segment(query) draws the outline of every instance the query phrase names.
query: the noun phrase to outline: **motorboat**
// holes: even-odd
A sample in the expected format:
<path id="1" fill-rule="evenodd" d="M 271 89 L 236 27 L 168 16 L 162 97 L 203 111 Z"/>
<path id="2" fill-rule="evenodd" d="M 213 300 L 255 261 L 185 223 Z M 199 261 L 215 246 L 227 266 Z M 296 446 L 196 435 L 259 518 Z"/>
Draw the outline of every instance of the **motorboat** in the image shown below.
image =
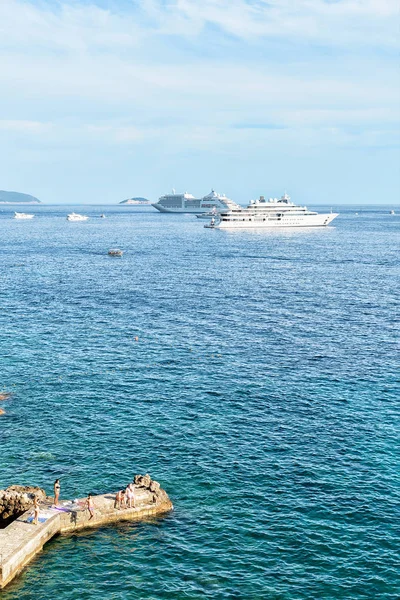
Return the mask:
<path id="1" fill-rule="evenodd" d="M 123 251 L 119 249 L 110 249 L 108 250 L 108 254 L 109 256 L 118 257 L 122 257 L 123 253 Z"/>
<path id="2" fill-rule="evenodd" d="M 74 212 L 71 213 L 67 215 L 67 220 L 70 221 L 84 221 L 88 220 L 89 217 L 87 216 L 78 214 Z"/>
<path id="3" fill-rule="evenodd" d="M 36 215 L 32 214 L 18 212 L 14 212 L 14 214 L 13 218 L 18 219 L 31 219 Z"/>
<path id="4" fill-rule="evenodd" d="M 213 210 L 205 213 L 200 214 L 196 214 L 196 218 L 201 219 L 207 219 L 207 220 L 211 219 L 217 215 L 218 213 L 217 209 L 214 206 Z"/>

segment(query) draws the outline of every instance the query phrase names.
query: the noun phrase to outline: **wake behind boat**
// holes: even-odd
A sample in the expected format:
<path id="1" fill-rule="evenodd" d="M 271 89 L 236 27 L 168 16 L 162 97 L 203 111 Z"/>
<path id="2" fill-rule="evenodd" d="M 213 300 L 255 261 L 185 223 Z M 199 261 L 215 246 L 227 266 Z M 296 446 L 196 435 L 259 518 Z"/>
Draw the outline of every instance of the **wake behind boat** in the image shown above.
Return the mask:
<path id="1" fill-rule="evenodd" d="M 280 199 L 269 198 L 267 201 L 262 195 L 258 200 L 251 201 L 246 208 L 242 207 L 234 208 L 228 211 L 224 211 L 211 219 L 210 223 L 205 225 L 206 228 L 231 229 L 234 228 L 254 228 L 277 227 L 321 227 L 329 225 L 338 215 L 338 213 L 328 213 L 320 214 L 316 212 L 308 210 L 307 207 L 297 206 L 291 201 L 289 196 L 285 193 Z"/>
<path id="2" fill-rule="evenodd" d="M 13 218 L 18 219 L 32 219 L 34 216 L 34 214 L 22 213 L 18 212 L 14 212 L 14 214 Z"/>
<path id="3" fill-rule="evenodd" d="M 81 215 L 73 212 L 67 215 L 67 220 L 70 221 L 84 221 L 88 220 L 89 217 L 84 215 Z"/>

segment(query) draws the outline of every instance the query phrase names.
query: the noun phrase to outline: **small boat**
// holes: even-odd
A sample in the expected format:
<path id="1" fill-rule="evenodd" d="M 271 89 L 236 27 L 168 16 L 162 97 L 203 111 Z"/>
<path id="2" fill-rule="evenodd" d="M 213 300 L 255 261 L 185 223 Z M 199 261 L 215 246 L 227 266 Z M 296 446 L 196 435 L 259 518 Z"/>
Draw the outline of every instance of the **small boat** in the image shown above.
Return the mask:
<path id="1" fill-rule="evenodd" d="M 14 217 L 12 218 L 19 219 L 32 219 L 34 216 L 34 214 L 30 214 L 17 212 L 14 212 Z"/>
<path id="2" fill-rule="evenodd" d="M 208 228 L 213 229 L 215 226 L 215 220 L 214 215 L 211 219 L 211 221 L 207 224 L 204 225 L 205 228 Z"/>
<path id="3" fill-rule="evenodd" d="M 84 221 L 88 220 L 89 217 L 84 215 L 81 215 L 73 212 L 67 215 L 67 220 L 70 221 Z"/>
<path id="4" fill-rule="evenodd" d="M 200 214 L 196 214 L 196 217 L 199 219 L 205 219 L 209 220 L 210 218 L 214 218 L 218 214 L 216 209 L 214 206 L 213 210 L 205 213 Z"/>
<path id="5" fill-rule="evenodd" d="M 123 251 L 119 249 L 109 249 L 108 251 L 108 255 L 111 256 L 118 257 L 122 257 L 123 253 Z"/>

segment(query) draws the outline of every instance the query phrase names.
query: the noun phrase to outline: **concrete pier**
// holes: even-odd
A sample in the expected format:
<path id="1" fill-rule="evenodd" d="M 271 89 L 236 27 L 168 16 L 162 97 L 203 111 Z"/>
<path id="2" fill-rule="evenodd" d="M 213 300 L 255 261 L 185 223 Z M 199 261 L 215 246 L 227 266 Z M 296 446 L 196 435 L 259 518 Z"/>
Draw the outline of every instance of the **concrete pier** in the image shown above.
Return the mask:
<path id="1" fill-rule="evenodd" d="M 94 511 L 94 517 L 89 520 L 90 516 L 89 512 L 85 507 L 85 498 L 77 501 L 61 501 L 57 507 L 53 506 L 50 501 L 40 505 L 39 524 L 35 525 L 32 521 L 32 509 L 30 509 L 0 532 L 0 589 L 4 588 L 30 561 L 34 556 L 40 552 L 47 541 L 58 534 L 69 533 L 86 528 L 93 528 L 112 523 L 123 521 L 133 521 L 144 520 L 149 517 L 165 513 L 174 508 L 166 492 L 158 488 L 155 493 L 149 489 L 135 486 L 135 508 L 115 508 L 115 493 L 106 494 L 93 497 Z"/>

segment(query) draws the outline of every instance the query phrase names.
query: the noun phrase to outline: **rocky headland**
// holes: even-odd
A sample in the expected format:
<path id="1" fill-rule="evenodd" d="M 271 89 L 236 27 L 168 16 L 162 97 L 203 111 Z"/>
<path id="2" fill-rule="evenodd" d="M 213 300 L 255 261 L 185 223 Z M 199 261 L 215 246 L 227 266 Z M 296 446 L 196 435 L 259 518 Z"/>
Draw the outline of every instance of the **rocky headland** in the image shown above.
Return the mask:
<path id="1" fill-rule="evenodd" d="M 11 191 L 0 190 L 0 204 L 40 204 L 41 202 L 39 199 L 31 195 L 23 193 Z"/>

